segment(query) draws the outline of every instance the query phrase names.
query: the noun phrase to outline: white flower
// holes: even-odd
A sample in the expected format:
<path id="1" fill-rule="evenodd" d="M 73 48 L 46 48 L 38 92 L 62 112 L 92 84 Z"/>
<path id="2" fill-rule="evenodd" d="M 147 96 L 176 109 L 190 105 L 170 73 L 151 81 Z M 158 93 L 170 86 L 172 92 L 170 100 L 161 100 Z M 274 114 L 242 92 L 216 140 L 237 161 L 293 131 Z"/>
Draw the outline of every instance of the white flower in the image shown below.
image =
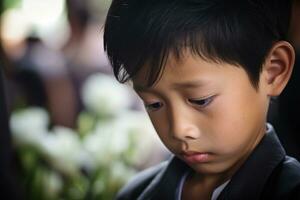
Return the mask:
<path id="1" fill-rule="evenodd" d="M 18 112 L 14 112 L 11 117 L 10 120 L 10 126 L 15 142 L 20 145 L 30 145 L 39 146 L 40 141 L 43 139 L 48 131 L 47 131 L 49 123 L 49 117 L 47 113 L 44 109 L 35 107 L 32 107 Z"/>
<path id="2" fill-rule="evenodd" d="M 74 175 L 78 173 L 80 169 L 82 152 L 82 148 L 80 140 L 78 134 L 71 129 L 63 127 L 58 127 L 58 126 L 53 129 L 53 133 L 49 133 L 43 140 L 41 145 L 43 152 L 50 160 L 53 165 L 61 171 L 70 175 Z"/>
<path id="3" fill-rule="evenodd" d="M 48 198 L 52 199 L 56 199 L 63 188 L 63 181 L 61 176 L 55 172 L 53 171 L 51 171 L 47 173 L 46 172 L 43 178 L 43 183 L 45 192 Z"/>
<path id="4" fill-rule="evenodd" d="M 82 97 L 84 105 L 91 111 L 100 114 L 108 115 L 115 114 L 129 107 L 131 103 L 131 99 L 130 94 L 126 86 L 122 85 L 110 76 L 98 73 L 100 74 L 95 74 L 90 76 L 86 81 L 83 86 L 82 91 Z"/>
<path id="5" fill-rule="evenodd" d="M 164 153 L 165 149 L 158 138 L 156 133 L 146 113 L 135 111 L 127 111 L 122 112 L 112 120 L 99 122 L 94 132 L 86 136 L 83 141 L 83 146 L 91 157 L 93 161 L 94 168 L 105 165 L 106 166 L 112 165 L 113 162 L 117 159 L 123 159 L 122 156 L 126 155 L 130 162 L 134 165 L 150 164 L 148 159 L 155 154 Z"/>
<path id="6" fill-rule="evenodd" d="M 110 171 L 110 177 L 113 182 L 125 183 L 126 182 L 137 172 L 131 168 L 127 167 L 124 163 L 119 161 L 115 161 L 112 165 Z"/>
<path id="7" fill-rule="evenodd" d="M 132 168 L 133 167 L 127 166 L 122 161 L 118 160 L 114 160 L 110 165 L 109 168 L 106 168 L 106 172 L 107 176 L 97 176 L 92 188 L 94 194 L 95 193 L 96 194 L 107 193 L 108 191 L 113 192 L 117 192 L 115 190 L 123 185 L 137 172 Z"/>
<path id="8" fill-rule="evenodd" d="M 113 122 L 114 121 L 102 121 L 101 123 L 100 121 L 94 131 L 86 136 L 83 141 L 83 145 L 86 150 L 91 156 L 94 162 L 94 168 L 105 165 L 109 165 L 113 160 L 117 154 L 116 152 L 112 150 L 112 139 L 116 133 L 116 128 Z M 122 144 L 119 145 L 122 146 Z"/>
<path id="9" fill-rule="evenodd" d="M 85 157 L 86 160 L 88 160 L 85 164 L 86 169 L 92 171 L 98 168 L 104 166 L 102 165 L 111 159 L 109 155 L 109 153 L 107 149 L 108 143 L 108 138 L 103 137 L 101 134 L 94 132 L 85 136 L 85 137 L 82 142 L 83 147 L 83 151 L 86 152 Z"/>
<path id="10" fill-rule="evenodd" d="M 151 161 L 152 157 L 159 157 L 159 155 L 162 155 L 168 151 L 166 149 L 159 139 L 155 130 L 148 116 L 145 112 L 135 111 L 127 111 L 120 114 L 117 119 L 120 129 L 127 130 L 128 132 L 128 137 L 134 145 L 134 152 L 130 158 L 133 165 L 150 165 L 153 163 L 146 163 Z M 156 158 L 159 160 L 160 158 Z"/>

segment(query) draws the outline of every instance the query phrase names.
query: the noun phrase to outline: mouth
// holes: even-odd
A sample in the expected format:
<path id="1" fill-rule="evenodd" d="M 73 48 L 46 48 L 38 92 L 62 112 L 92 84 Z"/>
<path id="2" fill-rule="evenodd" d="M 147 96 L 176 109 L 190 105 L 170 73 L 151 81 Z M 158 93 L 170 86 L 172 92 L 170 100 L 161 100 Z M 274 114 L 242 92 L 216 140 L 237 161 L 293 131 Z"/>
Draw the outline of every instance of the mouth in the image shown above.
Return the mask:
<path id="1" fill-rule="evenodd" d="M 199 152 L 189 151 L 185 151 L 180 154 L 183 159 L 188 163 L 194 164 L 197 163 L 202 163 L 209 162 L 209 161 L 211 158 L 211 153 L 207 152 Z"/>

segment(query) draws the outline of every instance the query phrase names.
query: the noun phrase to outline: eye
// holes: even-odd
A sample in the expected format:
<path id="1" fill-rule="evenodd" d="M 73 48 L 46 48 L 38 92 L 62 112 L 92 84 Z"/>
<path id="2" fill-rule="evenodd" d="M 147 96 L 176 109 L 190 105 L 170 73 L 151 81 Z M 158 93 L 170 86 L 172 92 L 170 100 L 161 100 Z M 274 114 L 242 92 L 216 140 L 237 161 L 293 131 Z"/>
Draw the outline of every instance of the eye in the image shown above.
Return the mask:
<path id="1" fill-rule="evenodd" d="M 145 107 L 147 111 L 155 111 L 159 109 L 159 107 L 160 109 L 163 104 L 159 102 L 155 102 L 157 103 L 147 104 L 145 104 Z"/>
<path id="2" fill-rule="evenodd" d="M 200 107 L 205 107 L 209 105 L 212 101 L 213 100 L 213 96 L 210 97 L 202 99 L 194 99 L 188 100 L 192 103 L 195 104 Z"/>

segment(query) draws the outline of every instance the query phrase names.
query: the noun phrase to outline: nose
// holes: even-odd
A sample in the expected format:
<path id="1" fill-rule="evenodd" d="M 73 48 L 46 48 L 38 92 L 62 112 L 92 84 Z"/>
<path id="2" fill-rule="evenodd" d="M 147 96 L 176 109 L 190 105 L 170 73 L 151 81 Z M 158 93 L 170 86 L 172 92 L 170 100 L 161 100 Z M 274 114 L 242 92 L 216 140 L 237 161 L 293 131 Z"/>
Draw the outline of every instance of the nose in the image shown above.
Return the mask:
<path id="1" fill-rule="evenodd" d="M 169 115 L 169 120 L 170 128 L 169 132 L 173 138 L 183 141 L 195 140 L 199 138 L 200 136 L 200 131 L 198 127 L 195 122 L 195 118 L 192 114 L 185 110 L 176 108 L 177 109 L 172 109 Z"/>

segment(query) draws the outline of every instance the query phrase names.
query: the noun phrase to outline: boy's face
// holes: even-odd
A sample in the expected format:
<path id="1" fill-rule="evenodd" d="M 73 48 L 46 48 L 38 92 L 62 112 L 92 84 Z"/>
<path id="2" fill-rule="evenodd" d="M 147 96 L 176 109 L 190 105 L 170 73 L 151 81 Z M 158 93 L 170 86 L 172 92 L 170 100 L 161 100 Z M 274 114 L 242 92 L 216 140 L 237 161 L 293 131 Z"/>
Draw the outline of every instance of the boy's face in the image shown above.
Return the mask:
<path id="1" fill-rule="evenodd" d="M 197 172 L 206 174 L 229 173 L 240 165 L 260 140 L 265 132 L 265 123 L 269 100 L 262 84 L 259 84 L 259 89 L 256 90 L 251 84 L 246 73 L 243 68 L 224 63 L 218 64 L 211 62 L 207 62 L 200 58 L 187 53 L 180 61 L 177 61 L 170 55 L 161 78 L 154 85 L 149 88 L 143 87 L 146 85 L 145 68 L 133 79 L 134 88 L 145 104 L 147 110 L 151 120 L 158 134 L 162 141 L 169 150 L 185 162 Z"/>

